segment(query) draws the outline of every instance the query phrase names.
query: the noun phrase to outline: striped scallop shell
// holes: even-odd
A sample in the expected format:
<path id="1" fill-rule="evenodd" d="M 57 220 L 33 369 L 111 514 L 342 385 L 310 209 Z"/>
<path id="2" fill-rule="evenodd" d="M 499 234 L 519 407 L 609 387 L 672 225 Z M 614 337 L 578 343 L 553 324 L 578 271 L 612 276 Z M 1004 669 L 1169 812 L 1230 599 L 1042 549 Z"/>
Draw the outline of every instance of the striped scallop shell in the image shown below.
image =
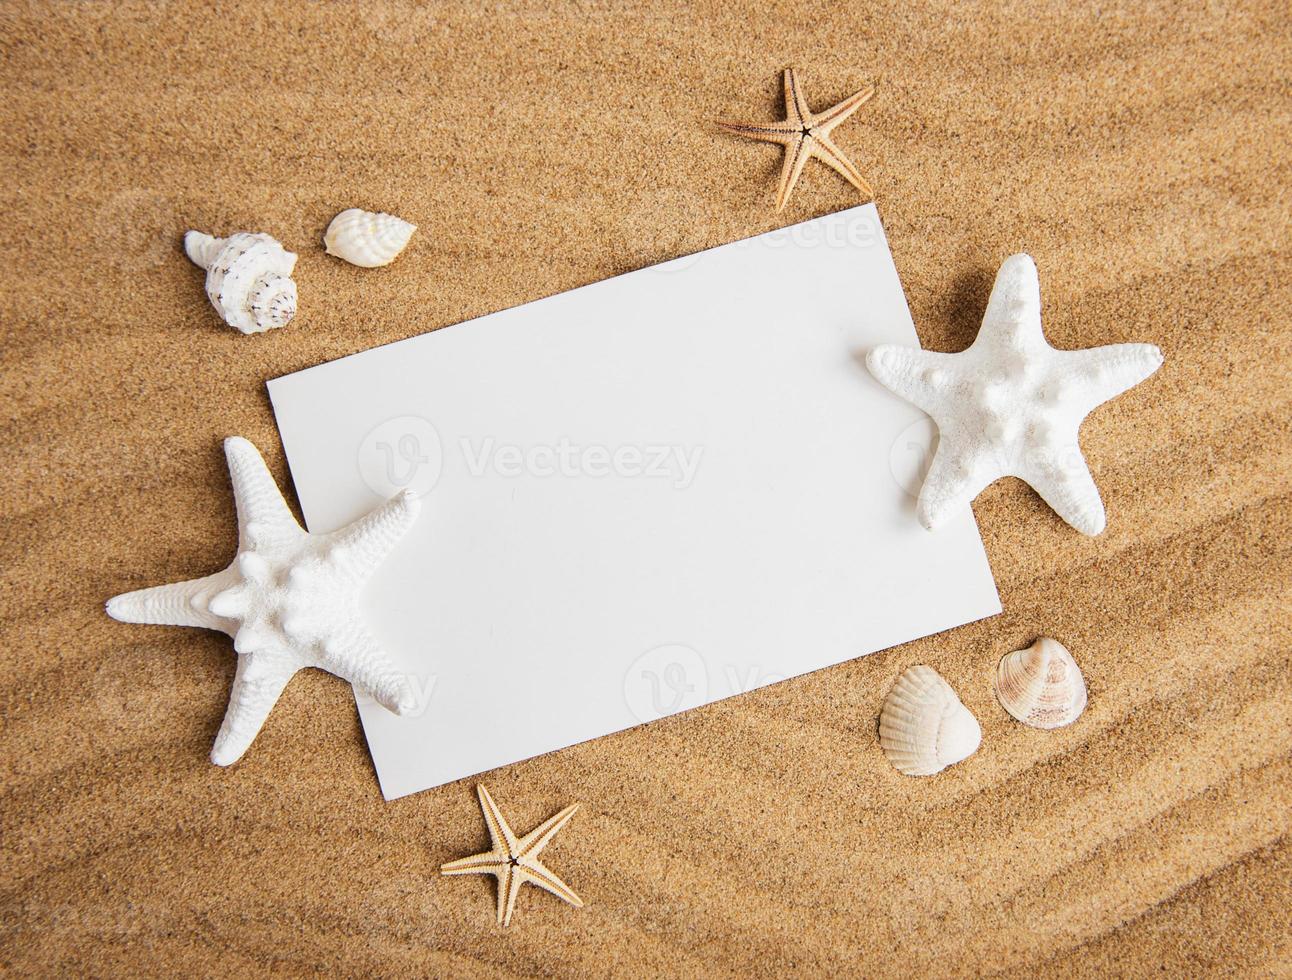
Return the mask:
<path id="1" fill-rule="evenodd" d="M 880 716 L 879 731 L 881 746 L 892 765 L 902 773 L 913 776 L 931 775 L 972 755 L 981 743 L 981 729 L 976 719 L 960 701 L 948 683 L 931 667 L 919 665 L 908 668 L 895 682 L 886 699 Z"/>
<path id="2" fill-rule="evenodd" d="M 368 268 L 385 266 L 394 260 L 406 246 L 417 226 L 390 214 L 369 212 L 354 207 L 339 213 L 331 222 L 324 236 L 326 252 L 357 266 Z"/>
<path id="3" fill-rule="evenodd" d="M 1087 703 L 1087 692 L 1083 676 L 1071 654 L 1060 642 L 1043 636 L 1028 648 L 1007 654 L 998 665 L 995 688 L 998 699 L 1007 712 L 1019 721 L 1037 728 L 1051 729 L 1070 724 L 1084 711 Z"/>

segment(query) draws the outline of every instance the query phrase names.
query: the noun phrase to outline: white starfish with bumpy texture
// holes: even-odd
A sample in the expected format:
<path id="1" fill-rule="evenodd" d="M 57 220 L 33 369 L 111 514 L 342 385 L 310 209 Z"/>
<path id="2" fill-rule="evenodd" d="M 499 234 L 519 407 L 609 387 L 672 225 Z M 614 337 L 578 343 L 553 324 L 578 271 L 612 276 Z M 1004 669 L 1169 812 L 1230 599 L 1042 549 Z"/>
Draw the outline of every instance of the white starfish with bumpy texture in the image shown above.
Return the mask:
<path id="1" fill-rule="evenodd" d="M 1164 360 L 1159 348 L 1150 344 L 1119 344 L 1078 351 L 1056 350 L 1047 343 L 1042 332 L 1039 280 L 1035 264 L 1027 253 L 1008 257 L 998 272 L 978 337 L 968 349 L 955 355 L 882 344 L 867 355 L 869 371 L 890 390 L 927 412 L 939 428 L 939 444 L 918 497 L 918 517 L 931 530 L 965 507 L 986 486 L 1003 476 L 1016 476 L 1030 484 L 1065 521 L 1086 535 L 1098 535 L 1106 525 L 1105 509 L 1078 443 L 1078 427 L 1091 410 L 1152 375 Z"/>
<path id="2" fill-rule="evenodd" d="M 413 706 L 412 692 L 404 676 L 394 668 L 365 626 L 358 604 L 359 590 L 416 519 L 420 502 L 406 491 L 346 527 L 329 534 L 308 534 L 296 521 L 256 448 L 248 440 L 235 436 L 224 443 L 237 509 L 239 536 L 238 555 L 228 568 L 207 577 L 127 593 L 108 600 L 107 614 L 123 622 L 191 626 L 223 631 L 233 638 L 239 659 L 228 708 L 210 756 L 221 767 L 235 763 L 250 746 L 290 678 L 303 667 L 318 667 L 365 689 L 381 704 L 399 715 Z"/>

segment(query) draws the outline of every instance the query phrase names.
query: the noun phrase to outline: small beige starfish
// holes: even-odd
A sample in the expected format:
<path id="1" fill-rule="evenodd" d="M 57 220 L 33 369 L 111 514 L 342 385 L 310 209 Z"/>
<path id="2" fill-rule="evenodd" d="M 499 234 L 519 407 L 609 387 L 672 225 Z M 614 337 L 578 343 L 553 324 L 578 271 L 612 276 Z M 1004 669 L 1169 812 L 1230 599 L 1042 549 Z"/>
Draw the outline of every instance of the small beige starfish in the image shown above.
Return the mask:
<path id="1" fill-rule="evenodd" d="M 522 884 L 531 883 L 578 907 L 582 907 L 584 903 L 565 883 L 539 860 L 538 855 L 578 809 L 579 804 L 573 804 L 550 818 L 523 838 L 517 839 L 482 783 L 477 789 L 482 811 L 493 845 L 491 850 L 442 865 L 442 875 L 491 874 L 497 879 L 497 922 L 505 928 L 509 923 Z"/>
<path id="2" fill-rule="evenodd" d="M 865 195 L 868 199 L 873 198 L 873 191 L 855 166 L 830 139 L 831 132 L 874 94 L 874 86 L 868 86 L 818 115 L 811 112 L 796 80 L 794 69 L 788 67 L 784 73 L 784 88 L 787 118 L 780 123 L 748 124 L 720 121 L 716 124 L 726 131 L 753 139 L 777 143 L 786 148 L 777 200 L 777 210 L 783 209 L 808 159 L 815 157 L 834 169 Z"/>

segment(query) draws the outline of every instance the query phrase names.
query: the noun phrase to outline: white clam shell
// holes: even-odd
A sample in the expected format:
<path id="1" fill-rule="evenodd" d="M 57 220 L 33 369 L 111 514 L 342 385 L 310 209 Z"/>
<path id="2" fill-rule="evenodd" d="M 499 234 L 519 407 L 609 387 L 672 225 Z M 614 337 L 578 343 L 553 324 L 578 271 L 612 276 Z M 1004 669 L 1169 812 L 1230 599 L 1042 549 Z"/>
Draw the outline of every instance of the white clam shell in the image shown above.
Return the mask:
<path id="1" fill-rule="evenodd" d="M 976 719 L 960 701 L 948 683 L 932 667 L 917 665 L 909 668 L 897 679 L 887 697 L 880 715 L 879 730 L 880 743 L 891 764 L 902 773 L 913 776 L 931 775 L 972 755 L 981 743 L 981 729 Z"/>
<path id="2" fill-rule="evenodd" d="M 329 225 L 324 237 L 326 252 L 357 266 L 368 268 L 385 266 L 394 260 L 406 246 L 417 226 L 390 214 L 369 212 L 356 208 L 351 208 L 338 213 Z"/>
<path id="3" fill-rule="evenodd" d="M 1085 709 L 1087 702 L 1087 691 L 1083 676 L 1071 654 L 1062 644 L 1052 638 L 1042 637 L 1028 648 L 1010 653 L 1001 659 L 997 669 L 995 687 L 997 698 L 1008 713 L 1018 720 L 1033 727 L 1047 729 L 1062 727 L 1076 720 Z"/>
<path id="4" fill-rule="evenodd" d="M 284 326 L 295 315 L 297 307 L 297 287 L 291 277 L 298 255 L 285 250 L 279 242 L 267 234 L 240 232 L 221 239 L 196 231 L 188 231 L 185 236 L 185 251 L 193 262 L 207 271 L 206 292 L 212 304 L 227 323 L 245 334 L 256 333 Z"/>

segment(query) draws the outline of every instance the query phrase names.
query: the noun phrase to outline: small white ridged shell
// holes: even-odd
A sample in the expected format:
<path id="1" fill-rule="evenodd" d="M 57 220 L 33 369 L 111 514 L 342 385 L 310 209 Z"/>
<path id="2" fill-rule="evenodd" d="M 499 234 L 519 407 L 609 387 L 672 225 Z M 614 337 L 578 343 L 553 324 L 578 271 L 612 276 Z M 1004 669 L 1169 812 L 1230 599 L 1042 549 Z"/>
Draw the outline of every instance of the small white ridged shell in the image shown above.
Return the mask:
<path id="1" fill-rule="evenodd" d="M 1021 722 L 1036 728 L 1052 729 L 1064 726 L 1076 720 L 1085 709 L 1087 702 L 1087 691 L 1082 673 L 1068 650 L 1056 640 L 1043 636 L 1028 648 L 1007 654 L 998 665 L 995 684 L 997 698 L 1008 713 Z"/>
<path id="2" fill-rule="evenodd" d="M 285 250 L 279 242 L 267 234 L 239 232 L 221 240 L 197 231 L 188 231 L 184 239 L 186 253 L 194 263 L 207 271 L 206 292 L 212 304 L 227 323 L 245 334 L 256 333 L 284 326 L 295 315 L 297 307 L 297 286 L 291 278 L 298 255 Z"/>
<path id="3" fill-rule="evenodd" d="M 326 252 L 357 266 L 368 268 L 385 266 L 394 260 L 406 246 L 417 226 L 390 214 L 369 212 L 354 207 L 340 212 L 331 222 L 324 236 Z"/>
<path id="4" fill-rule="evenodd" d="M 912 776 L 931 775 L 972 755 L 981 743 L 981 729 L 976 719 L 960 701 L 948 683 L 931 667 L 918 665 L 908 668 L 895 682 L 886 699 L 880 716 L 879 729 L 880 743 L 891 764 L 902 773 Z"/>

